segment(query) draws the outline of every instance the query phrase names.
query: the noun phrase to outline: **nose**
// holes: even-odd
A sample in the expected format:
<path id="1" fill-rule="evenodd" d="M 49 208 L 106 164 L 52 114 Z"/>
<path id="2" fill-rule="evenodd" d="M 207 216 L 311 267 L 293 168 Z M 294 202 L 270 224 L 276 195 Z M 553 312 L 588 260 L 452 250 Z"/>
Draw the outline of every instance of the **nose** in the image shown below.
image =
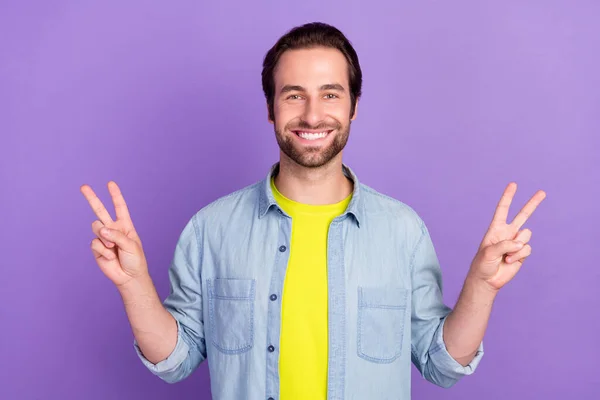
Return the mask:
<path id="1" fill-rule="evenodd" d="M 322 105 L 320 105 L 318 101 L 312 100 L 307 100 L 305 104 L 306 104 L 303 116 L 304 121 L 309 124 L 313 127 L 317 125 L 324 120 L 325 116 Z"/>

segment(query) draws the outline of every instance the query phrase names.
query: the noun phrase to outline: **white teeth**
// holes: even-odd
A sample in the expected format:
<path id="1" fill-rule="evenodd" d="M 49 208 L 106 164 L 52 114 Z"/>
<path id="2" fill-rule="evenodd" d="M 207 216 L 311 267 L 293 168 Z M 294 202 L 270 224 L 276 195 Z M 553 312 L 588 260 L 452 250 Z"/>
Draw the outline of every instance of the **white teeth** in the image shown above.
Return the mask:
<path id="1" fill-rule="evenodd" d="M 298 134 L 301 138 L 309 140 L 314 140 L 318 139 L 323 138 L 326 136 L 327 136 L 327 132 L 316 133 L 298 132 Z"/>

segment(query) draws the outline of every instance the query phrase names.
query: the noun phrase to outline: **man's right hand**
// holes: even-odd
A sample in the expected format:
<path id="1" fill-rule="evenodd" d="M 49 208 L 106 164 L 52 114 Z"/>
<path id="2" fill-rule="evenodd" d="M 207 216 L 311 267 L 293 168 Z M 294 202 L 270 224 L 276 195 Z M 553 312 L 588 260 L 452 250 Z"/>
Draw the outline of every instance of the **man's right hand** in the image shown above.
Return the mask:
<path id="1" fill-rule="evenodd" d="M 87 200 L 98 219 L 92 223 L 92 230 L 97 237 L 91 243 L 91 248 L 97 263 L 104 274 L 119 288 L 133 281 L 144 278 L 148 275 L 147 262 L 143 250 L 141 241 L 133 225 L 126 203 L 118 186 L 114 181 L 110 181 L 107 186 L 112 198 L 116 213 L 116 220 L 114 221 L 109 213 L 89 185 L 81 185 L 80 190 Z"/>

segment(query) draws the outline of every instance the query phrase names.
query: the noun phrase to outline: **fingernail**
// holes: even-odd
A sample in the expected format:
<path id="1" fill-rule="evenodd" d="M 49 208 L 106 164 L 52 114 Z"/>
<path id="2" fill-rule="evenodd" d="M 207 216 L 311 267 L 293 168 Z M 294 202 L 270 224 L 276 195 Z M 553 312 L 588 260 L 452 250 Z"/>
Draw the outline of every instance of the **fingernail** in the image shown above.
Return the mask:
<path id="1" fill-rule="evenodd" d="M 524 243 L 519 241 L 517 241 L 517 245 L 520 249 L 521 248 L 524 246 Z"/>
<path id="2" fill-rule="evenodd" d="M 108 229 L 104 228 L 101 229 L 101 234 L 104 236 L 109 237 L 110 235 L 110 231 Z"/>

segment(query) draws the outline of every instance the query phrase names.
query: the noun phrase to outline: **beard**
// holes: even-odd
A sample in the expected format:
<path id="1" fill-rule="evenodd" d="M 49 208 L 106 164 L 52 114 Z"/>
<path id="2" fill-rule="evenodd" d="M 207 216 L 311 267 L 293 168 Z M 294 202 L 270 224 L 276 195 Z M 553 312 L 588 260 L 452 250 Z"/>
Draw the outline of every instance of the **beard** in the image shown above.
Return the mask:
<path id="1" fill-rule="evenodd" d="M 297 164 L 306 168 L 318 168 L 328 164 L 334 158 L 344 149 L 349 137 L 351 121 L 349 119 L 347 124 L 343 125 L 338 121 L 334 120 L 332 122 L 319 124 L 313 127 L 304 121 L 296 123 L 290 122 L 282 129 L 278 129 L 276 121 L 274 121 L 276 139 L 281 151 Z M 325 131 L 333 130 L 329 135 L 335 135 L 329 143 L 325 146 L 321 145 L 311 146 L 309 145 L 301 146 L 295 143 L 296 140 L 294 130 L 301 130 L 303 129 L 311 129 Z"/>

